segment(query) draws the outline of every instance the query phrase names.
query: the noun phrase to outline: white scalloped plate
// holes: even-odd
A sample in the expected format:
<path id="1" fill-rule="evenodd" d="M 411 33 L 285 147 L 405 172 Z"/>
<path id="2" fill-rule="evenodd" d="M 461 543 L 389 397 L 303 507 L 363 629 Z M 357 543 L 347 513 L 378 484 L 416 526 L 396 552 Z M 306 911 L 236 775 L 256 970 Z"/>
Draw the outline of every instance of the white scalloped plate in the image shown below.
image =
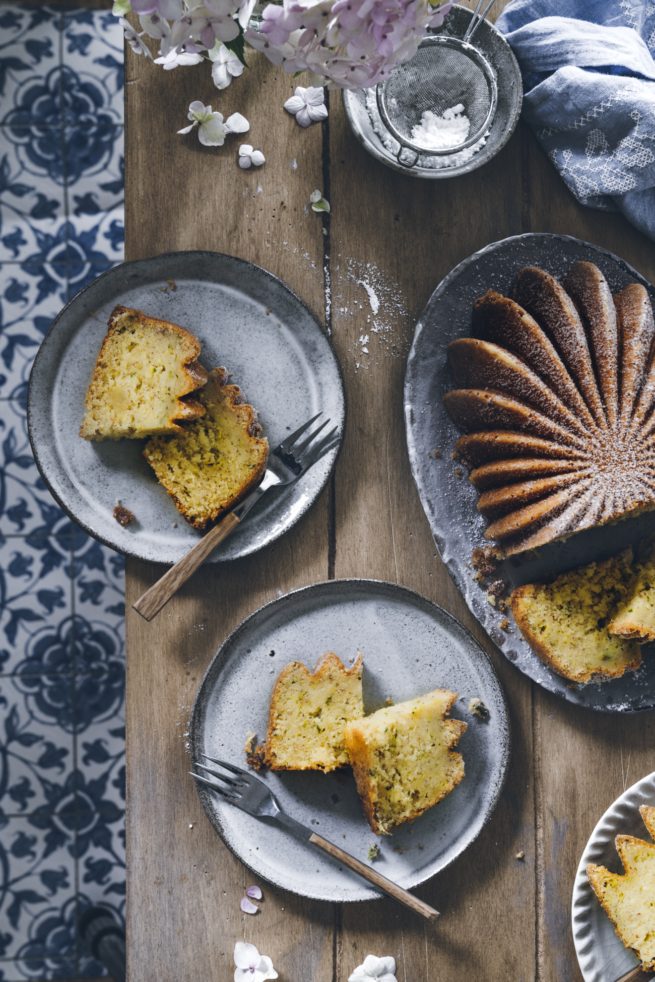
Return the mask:
<path id="1" fill-rule="evenodd" d="M 614 841 L 616 834 L 629 834 L 648 839 L 648 834 L 639 813 L 639 807 L 644 804 L 655 805 L 655 771 L 629 788 L 609 807 L 596 826 L 583 853 L 574 883 L 572 899 L 572 930 L 577 957 L 584 982 L 614 982 L 638 963 L 635 955 L 624 947 L 590 886 L 585 870 L 588 863 L 602 864 L 613 870 L 621 871 L 621 864 L 616 852 Z M 644 973 L 643 978 L 655 978 Z"/>

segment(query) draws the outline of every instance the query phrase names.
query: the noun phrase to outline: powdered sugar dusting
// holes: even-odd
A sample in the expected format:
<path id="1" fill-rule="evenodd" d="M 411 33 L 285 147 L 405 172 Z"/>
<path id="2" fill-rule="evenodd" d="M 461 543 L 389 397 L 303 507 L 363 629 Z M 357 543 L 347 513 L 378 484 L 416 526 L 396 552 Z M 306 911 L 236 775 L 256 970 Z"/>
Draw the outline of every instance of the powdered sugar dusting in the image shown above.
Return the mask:
<path id="1" fill-rule="evenodd" d="M 365 369 L 375 358 L 389 354 L 397 355 L 406 345 L 406 333 L 399 328 L 409 316 L 407 303 L 399 285 L 384 275 L 377 265 L 350 258 L 345 265 L 345 278 L 343 266 L 336 265 L 337 282 L 345 282 L 355 288 L 348 290 L 348 295 L 338 294 L 335 298 L 335 312 L 339 317 L 354 318 L 360 329 L 354 348 L 356 372 Z"/>

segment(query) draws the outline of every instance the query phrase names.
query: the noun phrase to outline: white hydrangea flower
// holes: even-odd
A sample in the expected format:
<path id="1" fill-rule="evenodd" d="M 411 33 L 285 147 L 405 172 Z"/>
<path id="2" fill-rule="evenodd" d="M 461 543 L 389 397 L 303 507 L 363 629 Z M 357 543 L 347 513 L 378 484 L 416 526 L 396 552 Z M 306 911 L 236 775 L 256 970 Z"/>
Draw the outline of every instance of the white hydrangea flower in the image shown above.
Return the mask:
<path id="1" fill-rule="evenodd" d="M 396 969 L 395 959 L 390 956 L 379 957 L 369 953 L 362 964 L 358 966 L 350 976 L 348 982 L 397 982 L 395 973 Z"/>
<path id="2" fill-rule="evenodd" d="M 249 169 L 252 167 L 261 167 L 265 162 L 265 155 L 259 150 L 255 149 L 250 145 L 244 144 L 239 147 L 238 156 L 238 164 L 241 169 Z"/>
<path id="3" fill-rule="evenodd" d="M 189 125 L 179 130 L 179 134 L 189 134 L 197 125 L 198 129 L 198 136 L 200 143 L 206 146 L 223 146 L 227 136 L 234 133 L 246 133 L 249 129 L 251 124 L 239 113 L 234 113 L 225 120 L 221 113 L 213 111 L 211 105 L 205 105 L 200 101 L 193 101 L 189 106 L 187 117 L 192 121 Z"/>
<path id="4" fill-rule="evenodd" d="M 330 204 L 323 196 L 321 190 L 315 189 L 310 195 L 310 202 L 312 210 L 318 213 L 322 212 L 329 213 L 330 211 Z"/>
<path id="5" fill-rule="evenodd" d="M 209 57 L 212 62 L 212 78 L 217 89 L 221 90 L 227 88 L 230 84 L 233 78 L 240 76 L 243 72 L 245 66 L 234 52 L 229 49 L 223 44 L 217 43 L 209 52 Z"/>
<path id="6" fill-rule="evenodd" d="M 327 118 L 328 112 L 325 102 L 325 95 L 323 87 L 307 87 L 297 86 L 294 93 L 284 104 L 284 108 L 287 112 L 295 117 L 297 123 L 302 127 L 307 127 L 311 124 Z"/>
<path id="7" fill-rule="evenodd" d="M 125 17 L 119 17 L 119 22 L 123 30 L 125 40 L 135 54 L 139 55 L 143 55 L 148 58 L 153 58 L 150 50 L 142 39 L 146 31 L 138 33 Z"/>
<path id="8" fill-rule="evenodd" d="M 173 46 L 167 53 L 155 59 L 155 64 L 161 65 L 166 70 L 171 70 L 177 67 L 195 65 L 203 61 L 201 53 L 178 50 Z"/>
<path id="9" fill-rule="evenodd" d="M 235 965 L 234 982 L 266 982 L 270 980 L 278 979 L 278 974 L 273 967 L 270 957 L 261 955 L 253 944 L 237 942 L 234 949 L 234 959 Z"/>

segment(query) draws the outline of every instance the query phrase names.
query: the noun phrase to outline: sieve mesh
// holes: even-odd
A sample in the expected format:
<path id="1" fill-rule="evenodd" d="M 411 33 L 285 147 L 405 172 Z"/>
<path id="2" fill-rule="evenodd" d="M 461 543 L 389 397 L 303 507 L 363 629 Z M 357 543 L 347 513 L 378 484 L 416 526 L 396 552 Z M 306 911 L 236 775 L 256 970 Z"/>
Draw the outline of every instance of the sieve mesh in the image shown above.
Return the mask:
<path id="1" fill-rule="evenodd" d="M 401 142 L 418 150 L 433 153 L 451 153 L 478 141 L 491 121 L 496 103 L 495 77 L 491 68 L 477 49 L 454 38 L 442 37 L 425 40 L 412 60 L 396 68 L 386 82 L 378 86 L 377 98 L 380 111 L 385 123 Z M 423 112 L 430 111 L 440 118 L 455 106 L 462 106 L 470 124 L 468 132 L 460 134 L 451 145 L 437 150 L 412 132 L 421 124 Z"/>

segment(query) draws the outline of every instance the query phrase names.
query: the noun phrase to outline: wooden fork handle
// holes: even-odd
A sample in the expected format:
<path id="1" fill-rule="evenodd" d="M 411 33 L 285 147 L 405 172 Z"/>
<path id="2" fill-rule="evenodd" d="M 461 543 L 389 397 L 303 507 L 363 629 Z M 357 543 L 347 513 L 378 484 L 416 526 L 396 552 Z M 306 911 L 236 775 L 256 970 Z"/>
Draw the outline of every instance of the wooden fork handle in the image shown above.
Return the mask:
<path id="1" fill-rule="evenodd" d="M 234 512 L 230 513 L 201 538 L 186 555 L 174 565 L 133 604 L 133 608 L 147 621 L 151 621 L 221 542 L 225 540 L 239 524 L 240 520 Z"/>
<path id="2" fill-rule="evenodd" d="M 638 979 L 644 978 L 642 966 L 638 965 L 633 968 L 619 978 L 614 981 L 616 982 L 637 982 Z"/>
<path id="3" fill-rule="evenodd" d="M 341 862 L 385 893 L 428 920 L 433 921 L 439 917 L 439 912 L 378 872 L 316 833 L 312 833 L 309 842 L 321 849 L 335 859 Z"/>

